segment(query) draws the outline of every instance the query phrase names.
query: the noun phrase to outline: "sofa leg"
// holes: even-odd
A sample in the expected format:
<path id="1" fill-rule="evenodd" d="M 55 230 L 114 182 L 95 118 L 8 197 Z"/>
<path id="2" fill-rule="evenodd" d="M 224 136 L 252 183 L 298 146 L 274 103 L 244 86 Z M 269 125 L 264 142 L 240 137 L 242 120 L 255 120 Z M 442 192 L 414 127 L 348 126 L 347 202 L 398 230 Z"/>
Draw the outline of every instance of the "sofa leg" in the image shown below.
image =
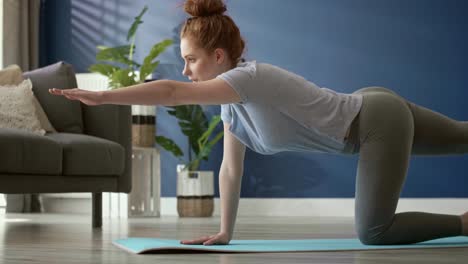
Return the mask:
<path id="1" fill-rule="evenodd" d="M 102 193 L 92 193 L 92 227 L 95 228 L 101 228 L 102 226 Z"/>

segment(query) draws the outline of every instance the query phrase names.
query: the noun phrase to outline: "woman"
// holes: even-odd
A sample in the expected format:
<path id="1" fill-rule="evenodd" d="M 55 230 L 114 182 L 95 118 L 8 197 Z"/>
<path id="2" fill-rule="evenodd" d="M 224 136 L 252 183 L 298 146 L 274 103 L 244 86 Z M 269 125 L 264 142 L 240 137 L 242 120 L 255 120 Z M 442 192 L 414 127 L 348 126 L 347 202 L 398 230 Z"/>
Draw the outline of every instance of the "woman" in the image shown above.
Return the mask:
<path id="1" fill-rule="evenodd" d="M 221 225 L 219 233 L 193 240 L 182 240 L 183 244 L 227 244 L 232 239 L 239 199 L 244 157 L 246 146 L 259 153 L 271 154 L 283 151 L 302 151 L 350 154 L 360 153 L 356 184 L 355 213 L 356 230 L 360 240 L 365 244 L 397 244 L 412 243 L 449 236 L 468 235 L 468 212 L 460 216 L 415 212 L 395 213 L 399 196 L 407 171 L 410 154 L 447 154 L 468 152 L 468 122 L 457 121 L 407 101 L 390 90 L 379 87 L 364 88 L 351 94 L 344 94 L 321 88 L 299 76 L 274 66 L 253 61 L 240 63 L 244 45 L 238 28 L 230 17 L 223 14 L 227 9 L 221 0 L 187 0 L 184 7 L 192 17 L 187 19 L 181 31 L 181 54 L 185 62 L 183 72 L 193 83 L 162 80 L 110 91 L 93 92 L 77 89 L 65 90 L 51 89 L 51 93 L 90 105 L 107 104 L 155 104 L 171 106 L 189 104 L 218 104 L 222 106 L 221 115 L 224 122 L 224 154 L 220 172 Z"/>

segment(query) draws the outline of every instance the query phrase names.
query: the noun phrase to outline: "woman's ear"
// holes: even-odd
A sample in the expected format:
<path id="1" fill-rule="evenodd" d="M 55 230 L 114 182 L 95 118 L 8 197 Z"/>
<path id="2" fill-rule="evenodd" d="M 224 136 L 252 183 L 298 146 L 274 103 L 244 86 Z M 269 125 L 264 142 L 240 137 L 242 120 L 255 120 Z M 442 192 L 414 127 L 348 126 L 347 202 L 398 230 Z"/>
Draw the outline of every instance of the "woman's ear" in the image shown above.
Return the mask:
<path id="1" fill-rule="evenodd" d="M 216 63 L 219 64 L 223 64 L 226 58 L 225 59 L 226 54 L 224 50 L 220 48 L 216 48 L 214 52 L 215 52 Z"/>

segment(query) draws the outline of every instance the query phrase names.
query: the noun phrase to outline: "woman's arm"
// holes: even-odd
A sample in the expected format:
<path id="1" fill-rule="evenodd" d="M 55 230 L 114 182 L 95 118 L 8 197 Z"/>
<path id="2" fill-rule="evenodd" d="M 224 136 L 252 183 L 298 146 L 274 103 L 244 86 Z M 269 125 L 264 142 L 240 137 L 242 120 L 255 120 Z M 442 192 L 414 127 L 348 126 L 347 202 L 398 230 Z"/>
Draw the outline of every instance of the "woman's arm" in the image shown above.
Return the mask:
<path id="1" fill-rule="evenodd" d="M 164 105 L 171 106 L 176 105 L 174 99 L 174 93 L 176 85 L 173 84 L 171 80 L 159 80 L 135 85 L 117 89 L 105 91 L 102 94 L 102 104 L 113 104 L 136 105 Z"/>
<path id="2" fill-rule="evenodd" d="M 221 217 L 221 221 L 220 232 L 228 234 L 229 241 L 231 240 L 234 232 L 235 223 L 238 209 L 238 205 L 240 196 L 242 173 L 238 173 L 230 172 L 225 165 L 221 165 L 219 180 L 220 201 Z"/>
<path id="3" fill-rule="evenodd" d="M 50 92 L 55 95 L 61 95 L 71 100 L 79 100 L 84 103 L 89 105 L 108 104 L 139 105 L 161 105 L 170 106 L 195 104 L 208 105 L 235 103 L 240 101 L 239 95 L 224 81 L 220 79 L 211 79 L 213 80 L 193 83 L 168 80 L 159 80 L 112 90 L 106 91 L 89 91 L 81 89 L 51 89 Z"/>
<path id="4" fill-rule="evenodd" d="M 223 159 L 220 170 L 219 178 L 219 182 L 221 213 L 221 224 L 219 233 L 211 236 L 207 236 L 192 240 L 186 240 L 180 241 L 184 244 L 202 244 L 206 245 L 219 244 L 228 244 L 232 238 L 236 219 L 241 187 L 241 181 L 243 173 L 243 166 L 246 146 L 238 140 L 229 130 L 230 124 L 224 123 L 224 148 Z"/>
<path id="5" fill-rule="evenodd" d="M 240 196 L 241 186 L 241 182 L 243 174 L 243 167 L 246 147 L 229 131 L 230 124 L 224 122 L 224 136 L 223 141 L 224 148 L 223 159 L 220 170 L 219 188 L 220 192 L 221 208 L 221 232 L 226 232 L 229 234 L 229 238 L 231 239 L 234 231 L 235 222 L 238 208 L 238 204 Z"/>

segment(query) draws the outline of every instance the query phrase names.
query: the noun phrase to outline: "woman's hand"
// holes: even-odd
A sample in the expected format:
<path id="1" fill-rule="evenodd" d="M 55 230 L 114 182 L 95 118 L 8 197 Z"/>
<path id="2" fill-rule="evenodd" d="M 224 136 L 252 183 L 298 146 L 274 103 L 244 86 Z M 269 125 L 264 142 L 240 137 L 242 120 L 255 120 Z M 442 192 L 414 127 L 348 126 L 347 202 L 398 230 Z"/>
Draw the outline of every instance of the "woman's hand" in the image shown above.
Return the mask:
<path id="1" fill-rule="evenodd" d="M 183 240 L 182 239 L 181 244 L 195 245 L 197 244 L 210 245 L 225 245 L 229 244 L 230 238 L 229 234 L 221 232 L 219 233 L 214 235 L 202 237 L 197 239 L 191 240 Z"/>
<path id="2" fill-rule="evenodd" d="M 90 91 L 77 88 L 71 89 L 60 89 L 52 88 L 54 89 L 49 89 L 49 93 L 50 93 L 54 95 L 60 95 L 66 97 L 67 99 L 74 100 L 78 100 L 87 105 L 98 105 L 103 103 L 102 100 L 102 96 L 103 92 L 101 91 Z"/>

